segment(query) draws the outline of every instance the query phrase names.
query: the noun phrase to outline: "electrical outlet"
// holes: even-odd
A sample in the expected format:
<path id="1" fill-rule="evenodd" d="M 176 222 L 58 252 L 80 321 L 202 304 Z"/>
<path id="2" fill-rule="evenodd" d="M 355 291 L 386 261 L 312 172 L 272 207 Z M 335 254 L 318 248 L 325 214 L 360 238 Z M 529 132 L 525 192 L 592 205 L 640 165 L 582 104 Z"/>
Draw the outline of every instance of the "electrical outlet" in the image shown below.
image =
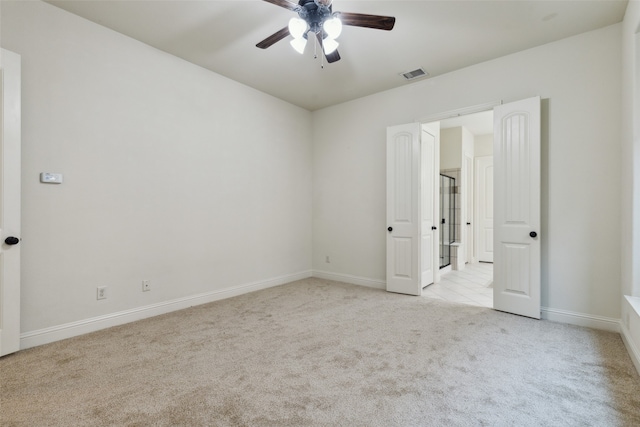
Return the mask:
<path id="1" fill-rule="evenodd" d="M 101 286 L 103 287 L 97 287 L 97 300 L 106 299 L 107 297 L 107 287 L 105 286 Z"/>
<path id="2" fill-rule="evenodd" d="M 143 292 L 150 291 L 151 289 L 150 284 L 150 280 L 142 280 L 142 290 Z"/>
<path id="3" fill-rule="evenodd" d="M 328 263 L 332 262 L 330 261 L 330 257 L 327 255 L 325 258 L 325 262 Z"/>

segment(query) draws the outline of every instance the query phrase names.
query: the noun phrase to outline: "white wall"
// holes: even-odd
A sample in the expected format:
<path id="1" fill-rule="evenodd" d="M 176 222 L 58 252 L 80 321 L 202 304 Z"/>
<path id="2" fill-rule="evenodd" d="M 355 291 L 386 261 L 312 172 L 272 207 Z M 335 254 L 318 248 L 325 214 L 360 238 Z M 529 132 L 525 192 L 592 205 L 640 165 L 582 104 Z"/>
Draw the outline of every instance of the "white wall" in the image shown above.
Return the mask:
<path id="1" fill-rule="evenodd" d="M 23 55 L 23 239 L 22 332 L 27 332 L 218 290 L 306 272 L 311 266 L 311 228 L 313 232 L 313 269 L 376 282 L 385 281 L 385 127 L 499 99 L 506 102 L 540 94 L 543 99 L 543 306 L 596 316 L 620 317 L 620 270 L 624 289 L 631 289 L 633 261 L 627 232 L 633 231 L 631 205 L 633 165 L 629 153 L 639 158 L 630 134 L 630 109 L 624 111 L 623 153 L 619 148 L 621 104 L 620 25 L 616 25 L 330 108 L 311 114 L 41 2 L 1 2 L 0 45 Z M 624 26 L 625 56 L 624 88 L 629 86 L 629 28 L 639 22 L 637 1 L 632 0 Z M 66 183 L 56 186 L 37 183 L 41 171 L 63 172 Z M 109 285 L 109 299 L 96 302 L 95 292 L 98 285 Z M 140 293 L 141 279 L 152 279 L 152 292 Z M 618 171 L 622 163 L 624 185 L 621 199 Z M 622 231 L 619 223 L 602 219 L 622 217 Z"/>
<path id="2" fill-rule="evenodd" d="M 622 80 L 623 84 L 622 99 L 622 175 L 621 179 L 622 187 L 622 260 L 622 285 L 624 294 L 640 296 L 640 1 L 632 0 L 628 6 L 622 28 L 623 64 Z"/>
<path id="3" fill-rule="evenodd" d="M 370 279 L 379 283 L 385 281 L 385 126 L 415 121 L 420 118 L 500 99 L 507 102 L 538 95 L 543 98 L 542 197 L 542 305 L 557 312 L 582 313 L 592 317 L 620 318 L 620 222 L 614 219 L 620 217 L 620 144 L 620 121 L 621 25 L 618 24 L 364 98 L 314 112 L 313 151 L 314 177 L 313 268 L 335 274 Z M 324 255 L 331 255 L 331 264 L 324 263 Z"/>
<path id="4" fill-rule="evenodd" d="M 309 272 L 311 269 L 311 113 L 252 89 L 42 2 L 2 2 L 1 46 L 22 55 L 23 134 L 22 327 L 23 333 L 187 297 Z M 39 172 L 63 172 L 64 184 L 48 185 L 38 183 Z M 108 300 L 96 301 L 96 286 L 108 286 Z M 152 292 L 141 293 L 142 279 L 151 279 Z"/>
<path id="5" fill-rule="evenodd" d="M 622 130 L 621 175 L 621 248 L 622 261 L 621 272 L 622 294 L 636 298 L 622 298 L 622 327 L 623 337 L 638 371 L 640 372 L 640 34 L 640 1 L 630 0 L 622 27 Z"/>
<path id="6" fill-rule="evenodd" d="M 489 156 L 493 154 L 493 134 L 488 134 L 486 135 L 478 135 L 474 137 L 474 156 L 477 157 L 485 156 Z"/>
<path id="7" fill-rule="evenodd" d="M 460 169 L 462 166 L 462 127 L 457 127 L 453 128 L 441 129 L 440 138 L 440 170 L 455 169 Z"/>

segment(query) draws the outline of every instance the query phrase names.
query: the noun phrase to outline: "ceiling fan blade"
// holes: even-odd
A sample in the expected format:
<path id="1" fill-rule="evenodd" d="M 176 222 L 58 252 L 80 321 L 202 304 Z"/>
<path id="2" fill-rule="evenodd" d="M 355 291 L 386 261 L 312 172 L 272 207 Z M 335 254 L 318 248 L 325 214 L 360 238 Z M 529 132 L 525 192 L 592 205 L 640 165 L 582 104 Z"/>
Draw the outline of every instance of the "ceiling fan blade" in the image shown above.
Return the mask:
<path id="1" fill-rule="evenodd" d="M 341 58 L 337 50 L 336 50 L 329 54 L 325 54 L 328 63 L 332 63 L 337 61 L 341 59 Z M 316 33 L 316 36 L 320 45 L 320 46 L 324 53 L 323 41 L 323 37 L 320 33 Z"/>
<path id="2" fill-rule="evenodd" d="M 395 21 L 395 17 L 384 16 L 353 13 L 343 12 L 339 12 L 339 20 L 345 25 L 363 27 L 375 29 L 386 30 L 388 31 L 394 28 Z"/>
<path id="3" fill-rule="evenodd" d="M 260 42 L 256 44 L 256 47 L 263 49 L 265 49 L 288 36 L 290 34 L 288 27 L 286 27 L 268 37 Z"/>
<path id="4" fill-rule="evenodd" d="M 332 63 L 337 61 L 341 59 L 340 54 L 339 56 L 338 50 L 336 50 L 330 54 L 326 55 L 325 56 L 327 60 L 328 63 Z"/>
<path id="5" fill-rule="evenodd" d="M 267 2 L 293 11 L 297 9 L 299 7 L 298 4 L 287 0 L 262 0 Z"/>

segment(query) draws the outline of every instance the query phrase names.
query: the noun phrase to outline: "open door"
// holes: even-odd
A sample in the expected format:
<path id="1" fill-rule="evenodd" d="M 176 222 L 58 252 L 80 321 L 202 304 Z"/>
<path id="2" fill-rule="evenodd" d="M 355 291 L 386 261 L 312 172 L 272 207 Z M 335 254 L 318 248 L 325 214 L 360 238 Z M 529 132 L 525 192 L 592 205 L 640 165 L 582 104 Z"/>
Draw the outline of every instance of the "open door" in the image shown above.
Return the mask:
<path id="1" fill-rule="evenodd" d="M 422 287 L 420 277 L 421 270 L 420 263 L 421 254 L 420 233 L 420 160 L 420 125 L 415 123 L 391 127 L 387 129 L 387 283 L 387 291 L 415 295 L 421 295 Z"/>
<path id="2" fill-rule="evenodd" d="M 540 220 L 540 98 L 536 97 L 494 107 L 494 295 L 494 308 L 498 310 L 539 319 L 540 315 L 540 271 L 541 267 Z"/>
<path id="3" fill-rule="evenodd" d="M 0 356 L 8 354 L 19 350 L 20 342 L 20 248 L 18 243 L 20 234 L 20 184 L 21 162 L 21 99 L 20 56 L 3 48 L 0 52 L 0 179 L 0 326 Z"/>
<path id="4" fill-rule="evenodd" d="M 421 133 L 421 139 L 420 143 L 421 151 L 421 227 L 421 288 L 434 283 L 438 266 L 437 259 L 438 242 L 436 230 L 437 219 L 435 202 L 438 198 L 439 189 L 439 185 L 436 179 L 436 165 L 440 165 L 436 159 L 438 151 L 437 146 L 438 138 L 428 130 L 423 127 Z"/>
<path id="5" fill-rule="evenodd" d="M 475 167 L 476 179 L 475 183 L 476 187 L 477 212 L 476 219 L 476 239 L 477 257 L 478 261 L 493 263 L 494 259 L 493 255 L 494 223 L 493 213 L 494 205 L 494 186 L 493 155 L 488 156 L 476 157 Z"/>
<path id="6" fill-rule="evenodd" d="M 437 145 L 437 137 L 425 129 L 418 123 L 411 123 L 387 128 L 387 291 L 413 295 L 421 295 L 422 288 L 434 282 L 436 271 L 435 254 L 434 250 L 438 244 L 435 232 L 435 211 L 434 207 L 436 186 L 435 174 Z"/>
<path id="7" fill-rule="evenodd" d="M 475 244 L 474 231 L 475 224 L 474 211 L 474 151 L 468 151 L 463 153 L 464 189 L 463 195 L 465 200 L 463 213 L 465 217 L 461 223 L 462 227 L 465 231 L 464 246 L 465 258 L 465 262 L 469 264 L 475 262 L 474 249 Z M 473 144 L 470 149 L 473 150 Z"/>

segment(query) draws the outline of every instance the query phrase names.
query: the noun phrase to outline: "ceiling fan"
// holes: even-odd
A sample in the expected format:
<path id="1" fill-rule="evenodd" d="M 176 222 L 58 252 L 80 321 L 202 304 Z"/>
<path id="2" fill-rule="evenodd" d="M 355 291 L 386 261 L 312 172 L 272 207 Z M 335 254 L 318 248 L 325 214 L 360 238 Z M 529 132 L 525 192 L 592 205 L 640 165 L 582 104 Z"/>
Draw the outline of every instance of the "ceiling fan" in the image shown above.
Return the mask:
<path id="1" fill-rule="evenodd" d="M 332 11 L 332 0 L 299 0 L 297 4 L 288 0 L 263 0 L 270 3 L 298 13 L 299 18 L 293 18 L 289 21 L 289 25 L 256 44 L 258 48 L 265 49 L 290 35 L 294 38 L 290 43 L 297 52 L 303 53 L 310 33 L 314 34 L 325 55 L 328 63 L 332 63 L 341 59 L 337 49 L 338 43 L 336 39 L 340 34 L 343 25 L 371 28 L 390 31 L 394 27 L 395 17 Z"/>

